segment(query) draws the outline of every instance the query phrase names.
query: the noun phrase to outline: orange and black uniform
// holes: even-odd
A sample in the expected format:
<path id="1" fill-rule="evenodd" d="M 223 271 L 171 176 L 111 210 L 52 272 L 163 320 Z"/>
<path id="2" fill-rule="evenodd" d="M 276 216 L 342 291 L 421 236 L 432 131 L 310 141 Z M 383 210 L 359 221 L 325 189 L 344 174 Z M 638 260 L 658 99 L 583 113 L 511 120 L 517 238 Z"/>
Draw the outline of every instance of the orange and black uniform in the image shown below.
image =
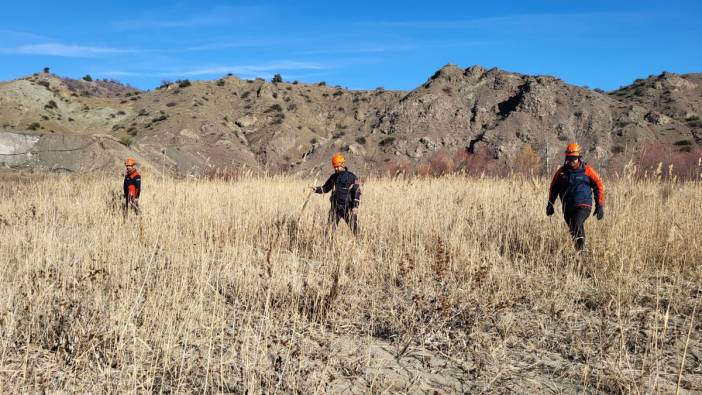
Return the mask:
<path id="1" fill-rule="evenodd" d="M 604 195 L 604 186 L 599 176 L 591 166 L 582 161 L 578 168 L 574 169 L 567 165 L 561 166 L 556 172 L 552 180 L 549 191 L 549 205 L 553 205 L 557 196 L 561 200 L 564 218 L 569 227 L 570 232 L 576 243 L 576 247 L 579 251 L 584 247 L 585 239 L 584 222 L 590 216 L 594 194 L 596 209 L 596 213 L 600 213 L 598 220 L 603 215 Z"/>
<path id="2" fill-rule="evenodd" d="M 329 221 L 335 227 L 342 218 L 346 221 L 355 235 L 357 235 L 359 230 L 358 222 L 356 216 L 352 214 L 351 209 L 359 207 L 361 192 L 359 180 L 352 172 L 345 168 L 343 171 L 337 172 L 331 175 L 322 187 L 316 187 L 315 192 L 320 194 L 332 191 L 330 198 L 331 204 L 331 209 L 329 213 Z"/>
<path id="3" fill-rule="evenodd" d="M 130 200 L 139 198 L 141 190 L 141 176 L 137 170 L 134 170 L 126 175 L 125 174 L 124 185 L 123 185 L 125 200 L 128 208 Z"/>

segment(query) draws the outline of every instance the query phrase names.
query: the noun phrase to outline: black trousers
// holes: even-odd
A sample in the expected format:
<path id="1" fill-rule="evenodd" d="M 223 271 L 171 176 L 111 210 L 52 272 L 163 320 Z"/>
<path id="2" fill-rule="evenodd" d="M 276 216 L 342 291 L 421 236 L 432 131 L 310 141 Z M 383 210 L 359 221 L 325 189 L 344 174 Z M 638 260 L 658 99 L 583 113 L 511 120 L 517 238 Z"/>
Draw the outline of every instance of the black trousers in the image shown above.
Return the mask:
<path id="1" fill-rule="evenodd" d="M 341 210 L 332 208 L 329 212 L 329 225 L 334 228 L 338 226 L 339 221 L 342 219 L 348 224 L 351 230 L 355 236 L 358 236 L 359 228 L 357 216 L 352 213 L 350 209 L 345 210 Z"/>
<path id="2" fill-rule="evenodd" d="M 591 207 L 577 207 L 564 208 L 564 218 L 569 228 L 569 231 L 574 240 L 576 250 L 582 250 L 585 245 L 585 233 L 584 224 L 591 212 Z"/>

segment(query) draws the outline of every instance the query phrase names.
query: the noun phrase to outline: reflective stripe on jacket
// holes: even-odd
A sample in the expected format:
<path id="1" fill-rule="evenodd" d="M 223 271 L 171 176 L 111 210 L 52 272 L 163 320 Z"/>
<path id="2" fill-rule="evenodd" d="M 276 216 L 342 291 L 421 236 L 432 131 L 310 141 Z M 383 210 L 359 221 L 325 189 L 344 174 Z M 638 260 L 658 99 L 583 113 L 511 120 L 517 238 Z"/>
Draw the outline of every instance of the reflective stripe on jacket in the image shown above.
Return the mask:
<path id="1" fill-rule="evenodd" d="M 323 186 L 316 188 L 315 192 L 321 194 L 333 191 L 330 199 L 333 210 L 343 211 L 359 207 L 361 193 L 360 184 L 357 177 L 351 171 L 345 170 L 340 172 L 332 174 Z"/>

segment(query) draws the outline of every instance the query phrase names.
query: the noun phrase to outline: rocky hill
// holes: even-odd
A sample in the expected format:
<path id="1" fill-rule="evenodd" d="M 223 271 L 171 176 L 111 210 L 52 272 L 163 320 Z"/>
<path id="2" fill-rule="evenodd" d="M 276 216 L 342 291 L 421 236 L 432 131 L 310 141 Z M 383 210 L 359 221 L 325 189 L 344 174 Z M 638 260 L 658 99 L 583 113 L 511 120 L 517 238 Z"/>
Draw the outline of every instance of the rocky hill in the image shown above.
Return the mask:
<path id="1" fill-rule="evenodd" d="M 325 166 L 333 151 L 347 151 L 352 166 L 363 171 L 380 170 L 396 161 L 418 165 L 439 152 L 486 152 L 497 165 L 508 168 L 519 164 L 518 157 L 527 145 L 532 153 L 556 163 L 566 142 L 576 140 L 584 146 L 588 159 L 604 167 L 621 159 L 636 156 L 647 142 L 654 142 L 690 150 L 702 144 L 702 74 L 678 75 L 664 72 L 610 93 L 569 85 L 554 77 L 525 75 L 475 66 L 465 69 L 448 64 L 411 92 L 381 90 L 353 91 L 327 85 L 243 80 L 230 75 L 214 81 L 175 81 L 151 91 L 140 91 L 113 81 L 78 81 L 43 73 L 0 84 L 0 163 L 13 168 L 35 167 L 69 171 L 90 171 L 116 168 L 126 155 L 135 155 L 143 165 L 155 170 L 198 175 L 244 168 L 273 171 L 306 172 Z"/>

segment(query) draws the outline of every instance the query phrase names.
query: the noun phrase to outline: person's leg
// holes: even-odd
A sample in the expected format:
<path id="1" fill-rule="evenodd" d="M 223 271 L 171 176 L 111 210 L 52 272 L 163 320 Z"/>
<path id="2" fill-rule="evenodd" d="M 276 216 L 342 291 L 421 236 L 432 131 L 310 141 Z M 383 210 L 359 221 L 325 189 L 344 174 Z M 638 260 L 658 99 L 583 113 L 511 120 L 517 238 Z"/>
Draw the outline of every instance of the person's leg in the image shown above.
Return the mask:
<path id="1" fill-rule="evenodd" d="M 569 232 L 574 242 L 576 250 L 580 250 L 584 244 L 584 240 L 580 240 L 580 234 L 578 224 L 578 215 L 579 209 L 576 207 L 564 207 L 563 215 L 569 229 Z"/>
<path id="2" fill-rule="evenodd" d="M 334 234 L 339 221 L 339 217 L 336 213 L 333 207 L 329 210 L 328 215 L 328 220 L 327 225 L 325 229 L 325 237 L 329 237 L 329 236 Z"/>
<path id="3" fill-rule="evenodd" d="M 572 221 L 573 223 L 573 229 L 570 234 L 573 234 L 575 241 L 575 246 L 578 251 L 583 250 L 585 243 L 586 238 L 585 233 L 584 224 L 587 219 L 590 216 L 591 208 L 580 207 L 575 209 Z"/>
<path id="4" fill-rule="evenodd" d="M 564 205 L 563 210 L 563 217 L 568 227 L 571 236 L 575 238 L 574 225 L 574 209 L 572 208 L 566 208 Z"/>
<path id="5" fill-rule="evenodd" d="M 356 215 L 351 212 L 351 210 L 347 210 L 344 216 L 345 220 L 349 226 L 351 230 L 355 236 L 358 236 L 359 230 L 358 220 Z"/>

